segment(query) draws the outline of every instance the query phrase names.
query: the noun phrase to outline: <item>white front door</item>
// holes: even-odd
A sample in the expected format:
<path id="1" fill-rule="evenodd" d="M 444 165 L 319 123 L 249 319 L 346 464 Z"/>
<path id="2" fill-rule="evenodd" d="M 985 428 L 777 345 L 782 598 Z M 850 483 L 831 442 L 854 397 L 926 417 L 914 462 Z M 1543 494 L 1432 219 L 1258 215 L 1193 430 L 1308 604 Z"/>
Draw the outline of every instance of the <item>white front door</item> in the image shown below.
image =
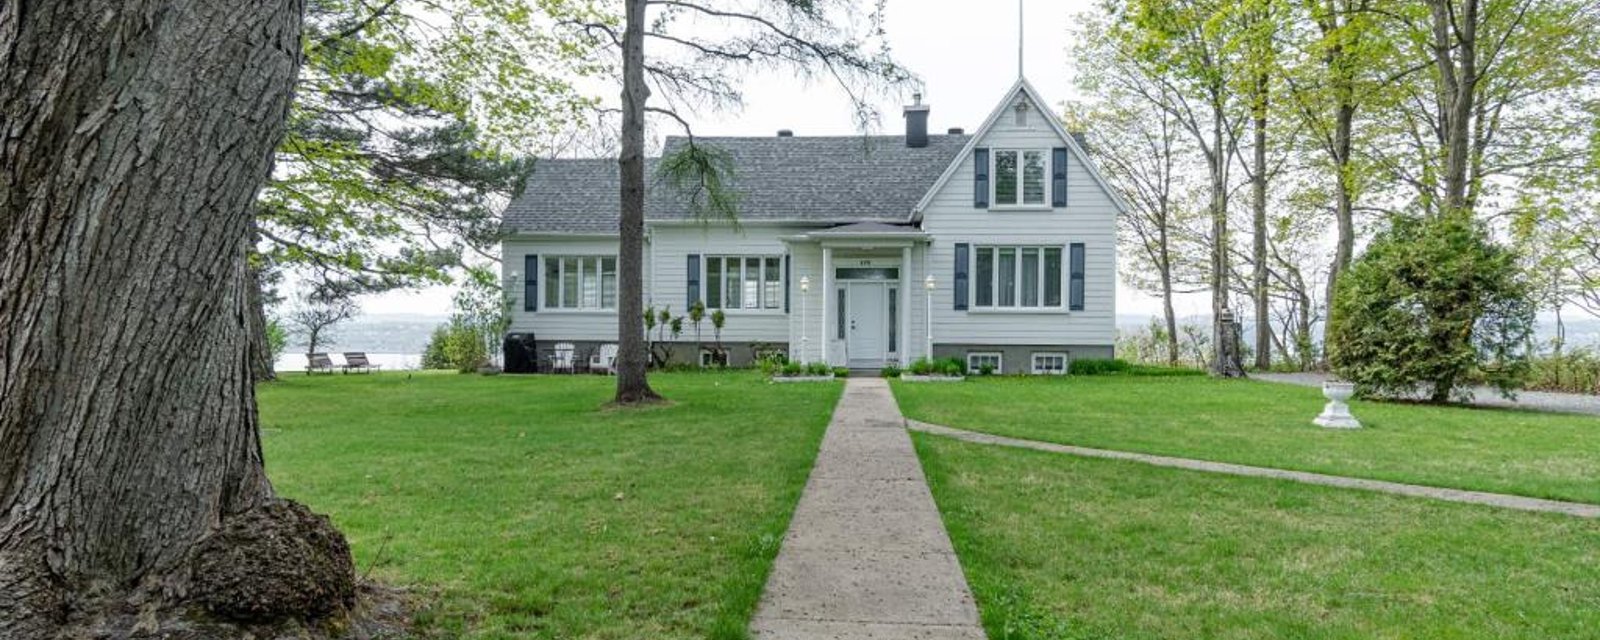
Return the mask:
<path id="1" fill-rule="evenodd" d="M 883 283 L 847 283 L 847 301 L 845 313 L 848 357 L 850 366 L 873 368 L 882 366 L 887 358 L 888 328 L 888 311 L 887 286 Z"/>

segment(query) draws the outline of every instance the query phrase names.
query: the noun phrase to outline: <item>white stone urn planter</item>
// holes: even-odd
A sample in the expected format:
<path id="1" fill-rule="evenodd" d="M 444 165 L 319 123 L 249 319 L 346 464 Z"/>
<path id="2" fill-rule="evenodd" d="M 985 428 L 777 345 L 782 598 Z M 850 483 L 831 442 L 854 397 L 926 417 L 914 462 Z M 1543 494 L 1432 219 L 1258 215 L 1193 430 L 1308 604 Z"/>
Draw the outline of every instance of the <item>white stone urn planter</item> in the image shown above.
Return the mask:
<path id="1" fill-rule="evenodd" d="M 965 376 L 926 375 L 917 375 L 906 373 L 902 373 L 899 378 L 905 382 L 912 382 L 916 383 L 923 382 L 960 382 L 965 380 Z"/>
<path id="2" fill-rule="evenodd" d="M 826 376 L 803 375 L 797 376 L 773 376 L 770 381 L 777 383 L 795 383 L 818 382 L 828 382 L 836 379 L 836 375 L 830 374 Z"/>
<path id="3" fill-rule="evenodd" d="M 1315 419 L 1314 423 L 1325 428 L 1346 429 L 1360 429 L 1362 424 L 1351 414 L 1347 403 L 1354 393 L 1354 383 L 1340 380 L 1327 380 L 1322 385 L 1324 396 L 1329 400 L 1322 413 Z"/>

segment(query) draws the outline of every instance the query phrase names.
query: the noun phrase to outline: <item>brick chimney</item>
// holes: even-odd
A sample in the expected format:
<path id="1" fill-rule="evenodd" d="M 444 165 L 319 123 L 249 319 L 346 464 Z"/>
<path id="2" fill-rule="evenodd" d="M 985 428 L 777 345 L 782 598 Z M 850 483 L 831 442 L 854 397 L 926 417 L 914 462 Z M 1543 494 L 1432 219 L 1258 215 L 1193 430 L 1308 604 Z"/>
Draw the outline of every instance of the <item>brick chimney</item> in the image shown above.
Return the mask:
<path id="1" fill-rule="evenodd" d="M 920 93 L 913 95 L 913 104 L 905 107 L 904 116 L 906 120 L 906 146 L 913 148 L 922 148 L 928 146 L 929 141 L 928 132 L 928 120 L 930 112 L 930 107 L 922 103 L 922 97 Z"/>

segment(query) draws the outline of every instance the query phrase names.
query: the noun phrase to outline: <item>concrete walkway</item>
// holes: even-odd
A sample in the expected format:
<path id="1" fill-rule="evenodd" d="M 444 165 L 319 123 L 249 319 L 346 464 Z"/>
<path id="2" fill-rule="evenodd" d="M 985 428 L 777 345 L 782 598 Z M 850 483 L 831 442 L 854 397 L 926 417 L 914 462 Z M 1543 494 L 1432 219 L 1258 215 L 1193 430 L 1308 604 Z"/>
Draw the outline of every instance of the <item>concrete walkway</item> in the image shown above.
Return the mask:
<path id="1" fill-rule="evenodd" d="M 975 605 L 888 385 L 883 379 L 851 378 L 839 403 L 751 625 L 752 633 L 761 640 L 981 640 L 985 637 Z"/>
<path id="2" fill-rule="evenodd" d="M 1527 391 L 1518 392 L 1515 400 L 1509 400 L 1503 397 L 1494 389 L 1485 387 L 1473 387 L 1473 398 L 1468 404 L 1485 407 L 1508 408 L 1591 415 L 1600 415 L 1600 396 L 1566 393 Z M 1330 376 L 1326 374 L 1308 373 L 1251 373 L 1250 377 L 1259 380 L 1319 388 Z"/>
<path id="3" fill-rule="evenodd" d="M 1334 487 L 1365 490 L 1416 497 L 1537 512 L 1557 513 L 1588 518 L 1600 518 L 1600 505 L 1549 500 L 1502 494 L 1425 486 L 1287 470 L 1082 447 L 1013 438 L 958 429 L 908 420 L 907 424 L 910 429 L 976 443 L 1022 448 L 1087 457 L 1115 459 L 1138 462 L 1157 466 L 1231 475 L 1268 478 Z"/>

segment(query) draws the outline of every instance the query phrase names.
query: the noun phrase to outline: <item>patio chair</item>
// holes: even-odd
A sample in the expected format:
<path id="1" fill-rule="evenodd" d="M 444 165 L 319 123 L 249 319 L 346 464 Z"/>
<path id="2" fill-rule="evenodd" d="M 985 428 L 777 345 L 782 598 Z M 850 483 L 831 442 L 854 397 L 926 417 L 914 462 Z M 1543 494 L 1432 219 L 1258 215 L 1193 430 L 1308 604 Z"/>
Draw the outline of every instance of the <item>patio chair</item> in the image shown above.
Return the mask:
<path id="1" fill-rule="evenodd" d="M 589 368 L 591 372 L 602 372 L 608 374 L 615 374 L 614 367 L 619 348 L 617 344 L 603 344 L 598 349 L 590 358 L 589 363 Z"/>
<path id="2" fill-rule="evenodd" d="M 571 373 L 575 372 L 575 368 L 574 364 L 576 348 L 572 343 L 559 343 L 555 345 L 554 350 L 550 358 L 552 372 L 562 372 Z"/>
<path id="3" fill-rule="evenodd" d="M 370 373 L 380 368 L 381 365 L 371 363 L 365 352 L 346 352 L 343 354 L 346 362 L 343 368 L 344 373 L 355 371 L 363 373 Z"/>
<path id="4" fill-rule="evenodd" d="M 321 372 L 331 374 L 335 370 L 335 365 L 327 353 L 307 353 L 308 363 L 306 370 L 307 375 L 317 372 Z"/>

